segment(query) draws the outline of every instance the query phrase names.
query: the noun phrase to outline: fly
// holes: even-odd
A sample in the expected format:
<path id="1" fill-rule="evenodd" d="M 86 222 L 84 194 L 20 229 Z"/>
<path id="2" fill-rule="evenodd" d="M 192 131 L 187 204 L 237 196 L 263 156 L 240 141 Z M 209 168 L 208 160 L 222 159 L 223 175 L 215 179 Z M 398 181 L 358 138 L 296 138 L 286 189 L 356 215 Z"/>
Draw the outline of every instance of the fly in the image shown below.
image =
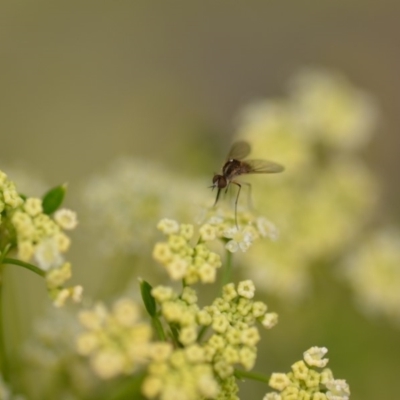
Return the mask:
<path id="1" fill-rule="evenodd" d="M 221 174 L 214 174 L 211 189 L 217 188 L 218 189 L 214 206 L 218 203 L 221 190 L 225 188 L 226 193 L 230 184 L 235 184 L 238 188 L 235 203 L 235 224 L 238 229 L 237 218 L 237 205 L 239 196 L 241 189 L 241 184 L 235 180 L 238 176 L 246 174 L 277 173 L 282 172 L 285 168 L 281 165 L 271 161 L 259 159 L 254 159 L 244 160 L 250 153 L 251 149 L 250 145 L 245 141 L 237 141 L 232 146 L 223 165 Z"/>

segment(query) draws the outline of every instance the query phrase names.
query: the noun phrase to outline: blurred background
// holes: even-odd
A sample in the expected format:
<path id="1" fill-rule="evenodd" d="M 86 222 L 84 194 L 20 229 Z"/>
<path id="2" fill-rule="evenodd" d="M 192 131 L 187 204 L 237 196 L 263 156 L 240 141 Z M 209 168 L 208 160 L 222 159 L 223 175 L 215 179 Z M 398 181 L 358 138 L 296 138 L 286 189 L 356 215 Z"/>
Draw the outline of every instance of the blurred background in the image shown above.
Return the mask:
<path id="1" fill-rule="evenodd" d="M 73 244 L 69 258 L 74 266 L 74 282 L 82 283 L 89 298 L 108 300 L 128 292 L 135 296 L 135 276 L 149 268 L 151 247 L 157 236 L 151 234 L 153 223 L 167 211 L 176 216 L 183 197 L 187 205 L 213 198 L 207 187 L 236 136 L 255 142 L 263 133 L 253 136 L 249 105 L 280 98 L 277 113 L 293 116 L 309 87 L 329 87 L 340 87 L 354 112 L 367 105 L 357 116 L 366 123 L 360 129 L 366 139 L 356 145 L 326 145 L 345 176 L 356 165 L 362 169 L 361 188 L 346 182 L 344 190 L 361 195 L 340 215 L 351 222 L 351 229 L 342 223 L 343 240 L 329 238 L 329 253 L 325 242 L 310 246 L 301 259 L 301 276 L 296 268 L 297 253 L 281 262 L 291 263 L 295 279 L 283 286 L 265 284 L 260 295 L 280 316 L 280 325 L 264 335 L 257 369 L 266 373 L 285 371 L 312 345 L 328 346 L 331 366 L 336 377 L 348 380 L 354 399 L 396 398 L 400 354 L 399 323 L 400 300 L 396 296 L 399 279 L 398 235 L 400 192 L 398 184 L 400 135 L 400 100 L 399 3 L 395 1 L 278 2 L 182 1 L 156 3 L 136 1 L 59 3 L 44 0 L 3 2 L 0 8 L 0 109 L 1 167 L 24 193 L 38 195 L 52 186 L 68 181 L 69 189 L 66 205 L 78 211 L 80 227 L 72 236 Z M 282 253 L 308 235 L 307 218 L 293 225 L 291 215 L 312 212 L 313 196 L 313 182 L 331 182 L 315 146 L 323 141 L 298 136 L 279 148 L 279 138 L 263 144 L 257 158 L 268 158 L 285 163 L 288 173 L 280 185 L 275 177 L 265 196 L 276 188 L 282 209 L 275 210 L 273 203 L 261 211 L 282 230 Z M 42 282 L 27 271 L 8 271 L 8 335 L 15 357 L 34 334 L 36 323 L 46 317 L 47 298 Z M 375 274 L 360 288 L 365 272 L 344 266 L 373 264 L 377 268 L 381 259 L 392 265 L 384 277 Z M 261 398 L 269 388 L 259 384 L 245 384 L 240 398 Z M 32 378 L 17 383 L 28 398 L 44 398 L 42 393 L 30 394 Z M 129 245 L 131 238 L 148 246 L 148 260 Z M 311 197 L 304 208 L 286 202 L 288 197 Z M 388 300 L 373 292 L 375 283 L 384 291 L 394 294 Z M 151 197 L 158 212 L 139 207 Z M 321 211 L 323 217 L 343 208 L 339 201 L 336 207 Z M 119 235 L 113 230 L 127 219 L 131 221 Z M 381 243 L 390 248 L 389 256 L 381 256 Z M 321 81 L 306 72 L 323 71 Z M 318 222 L 329 228 L 333 220 L 320 218 Z M 159 203 L 162 192 L 171 204 Z M 116 208 L 123 210 L 117 219 L 112 218 Z M 283 270 L 275 256 L 277 272 Z M 286 220 L 285 207 L 292 211 Z M 239 263 L 246 265 L 246 254 Z M 246 269 L 237 273 L 246 276 Z"/>

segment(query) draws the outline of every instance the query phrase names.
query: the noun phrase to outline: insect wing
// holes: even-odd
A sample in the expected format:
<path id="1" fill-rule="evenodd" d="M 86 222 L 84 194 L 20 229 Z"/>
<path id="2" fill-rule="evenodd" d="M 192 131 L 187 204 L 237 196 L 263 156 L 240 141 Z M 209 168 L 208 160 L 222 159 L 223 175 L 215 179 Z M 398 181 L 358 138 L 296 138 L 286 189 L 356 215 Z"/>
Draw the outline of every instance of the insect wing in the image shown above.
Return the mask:
<path id="1" fill-rule="evenodd" d="M 254 173 L 278 173 L 283 171 L 284 167 L 281 165 L 277 163 L 271 161 L 259 159 L 255 159 L 253 160 L 249 160 L 243 161 L 243 165 L 244 165 L 246 169 L 245 173 L 251 174 Z"/>
<path id="2" fill-rule="evenodd" d="M 233 144 L 226 158 L 226 160 L 234 159 L 239 160 L 243 159 L 244 158 L 250 153 L 251 149 L 250 144 L 245 141 L 238 141 L 234 143 Z"/>

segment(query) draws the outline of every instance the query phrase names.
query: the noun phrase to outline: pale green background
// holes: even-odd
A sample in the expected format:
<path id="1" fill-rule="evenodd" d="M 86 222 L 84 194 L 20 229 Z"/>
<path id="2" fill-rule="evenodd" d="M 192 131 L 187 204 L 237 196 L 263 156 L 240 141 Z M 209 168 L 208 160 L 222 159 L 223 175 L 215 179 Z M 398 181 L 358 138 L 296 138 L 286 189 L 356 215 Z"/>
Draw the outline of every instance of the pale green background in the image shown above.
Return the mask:
<path id="1" fill-rule="evenodd" d="M 186 173 L 211 175 L 228 146 L 234 129 L 237 112 L 251 100 L 283 93 L 287 79 L 303 66 L 321 66 L 342 72 L 356 85 L 373 94 L 381 108 L 382 123 L 365 156 L 375 171 L 380 174 L 383 191 L 382 218 L 387 221 L 398 221 L 400 193 L 398 187 L 400 131 L 400 50 L 400 3 L 396 1 L 174 1 L 160 2 L 120 1 L 61 1 L 1 1 L 0 9 L 0 168 L 21 167 L 52 185 L 69 181 L 70 199 L 89 175 L 101 171 L 119 155 L 139 155 L 161 161 Z M 301 352 L 312 345 L 326 345 L 330 350 L 331 365 L 337 377 L 347 378 L 352 388 L 353 400 L 395 399 L 398 394 L 398 377 L 400 353 L 399 331 L 384 320 L 367 320 L 349 306 L 349 294 L 322 277 L 319 289 L 323 294 L 317 305 L 311 300 L 301 309 L 292 310 L 277 306 L 281 316 L 281 325 L 263 337 L 269 343 L 260 359 L 267 362 L 266 372 L 288 370 L 290 363 L 300 358 Z M 12 275 L 13 299 L 20 306 L 20 313 L 10 316 L 14 330 L 29 336 L 32 321 L 47 301 L 40 281 L 26 272 L 19 272 Z M 86 260 L 78 244 L 74 244 L 71 255 L 75 270 L 75 279 L 90 289 L 94 271 L 81 260 Z M 254 385 L 254 398 L 261 398 L 267 388 Z"/>

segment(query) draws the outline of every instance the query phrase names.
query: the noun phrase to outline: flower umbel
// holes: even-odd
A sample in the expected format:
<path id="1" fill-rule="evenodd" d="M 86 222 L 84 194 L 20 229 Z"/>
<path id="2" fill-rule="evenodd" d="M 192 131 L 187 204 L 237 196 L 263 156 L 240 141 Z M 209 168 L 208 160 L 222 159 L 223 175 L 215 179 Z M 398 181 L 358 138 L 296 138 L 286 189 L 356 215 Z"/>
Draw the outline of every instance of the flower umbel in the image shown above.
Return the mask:
<path id="1" fill-rule="evenodd" d="M 160 314 L 166 323 L 167 334 L 171 339 L 175 349 L 167 361 L 158 359 L 150 363 L 149 370 L 158 372 L 163 364 L 163 371 L 168 370 L 165 377 L 151 373 L 151 378 L 147 379 L 144 387 L 145 393 L 149 396 L 151 389 L 155 387 L 159 388 L 154 395 L 160 394 L 159 390 L 167 384 L 173 385 L 182 378 L 183 371 L 177 371 L 177 365 L 186 365 L 185 370 L 193 369 L 202 371 L 203 377 L 200 381 L 209 383 L 202 388 L 196 386 L 191 377 L 186 378 L 188 385 L 180 387 L 186 394 L 184 398 L 192 399 L 195 393 L 200 394 L 205 397 L 222 399 L 230 393 L 235 394 L 238 388 L 234 378 L 235 367 L 239 366 L 248 371 L 254 366 L 257 354 L 257 344 L 260 339 L 257 323 L 261 325 L 267 314 L 267 306 L 262 302 L 253 300 L 255 289 L 253 282 L 249 281 L 243 281 L 236 285 L 232 283 L 223 286 L 222 296 L 215 299 L 211 305 L 201 308 L 197 305 L 198 297 L 193 288 L 186 286 L 180 295 L 170 288 L 163 286 L 159 286 L 152 289 L 152 294 L 160 308 Z M 204 392 L 206 386 L 210 390 L 208 394 Z M 178 393 L 176 386 L 173 393 Z M 176 361 L 170 361 L 176 357 Z"/>
<path id="2" fill-rule="evenodd" d="M 286 374 L 282 373 L 276 373 L 272 374 L 269 385 L 278 392 L 267 393 L 263 400 L 268 400 L 291 399 L 295 400 L 299 399 L 326 400 L 349 400 L 350 396 L 350 390 L 348 384 L 343 380 L 335 380 L 331 370 L 327 368 L 319 372 L 313 368 L 324 368 L 329 360 L 321 358 L 327 353 L 327 348 L 312 347 L 304 353 L 304 361 L 298 361 L 292 365 L 292 371 Z"/>
<path id="3" fill-rule="evenodd" d="M 122 298 L 114 304 L 110 312 L 104 305 L 99 303 L 91 309 L 80 312 L 79 317 L 80 322 L 85 330 L 77 337 L 77 348 L 79 353 L 83 355 L 89 356 L 91 366 L 97 375 L 105 379 L 111 378 L 121 374 L 130 374 L 138 370 L 141 366 L 145 364 L 150 352 L 151 346 L 150 340 L 152 335 L 150 326 L 140 320 L 140 315 L 138 306 L 131 300 L 126 298 Z"/>
<path id="4" fill-rule="evenodd" d="M 274 241 L 278 236 L 278 231 L 274 224 L 262 216 L 258 216 L 251 212 L 238 209 L 237 216 L 238 226 L 236 226 L 234 213 L 231 209 L 221 206 L 219 208 L 211 210 L 204 223 L 200 228 L 201 238 L 205 241 L 217 238 L 223 241 L 227 250 L 233 253 L 238 251 L 245 252 L 250 248 L 253 242 L 261 238 L 268 238 Z"/>
<path id="5" fill-rule="evenodd" d="M 165 268 L 172 280 L 179 280 L 183 279 L 187 284 L 193 284 L 199 281 L 203 283 L 211 283 L 215 281 L 216 275 L 216 269 L 221 266 L 220 256 L 216 253 L 209 250 L 206 244 L 200 241 L 196 244 L 190 244 L 194 234 L 194 229 L 193 225 L 187 224 L 179 224 L 174 220 L 164 219 L 159 222 L 158 227 L 162 232 L 168 236 L 167 242 L 157 242 L 153 250 L 153 255 L 154 259 L 162 264 Z"/>
<path id="6" fill-rule="evenodd" d="M 349 243 L 364 233 L 365 224 L 377 202 L 378 184 L 359 153 L 371 138 L 376 126 L 378 110 L 371 97 L 353 85 L 343 76 L 323 70 L 308 69 L 295 75 L 291 82 L 287 95 L 283 97 L 261 100 L 245 108 L 239 121 L 239 128 L 234 140 L 245 140 L 252 144 L 252 158 L 263 158 L 273 152 L 273 158 L 278 160 L 288 168 L 278 179 L 264 179 L 262 185 L 256 184 L 252 185 L 252 194 L 260 212 L 272 215 L 282 234 L 282 240 L 262 243 L 253 241 L 252 250 L 246 258 L 246 273 L 259 284 L 259 288 L 276 295 L 285 300 L 295 301 L 306 295 L 311 284 L 310 267 L 321 259 L 328 259 L 341 253 L 347 253 Z M 239 228 L 245 228 L 245 224 L 239 223 Z"/>
<path id="7" fill-rule="evenodd" d="M 34 197 L 27 197 L 19 194 L 13 182 L 9 180 L 6 174 L 0 170 L 0 249 L 3 253 L 1 257 L 11 264 L 20 265 L 32 270 L 46 278 L 49 293 L 56 306 L 62 306 L 66 299 L 70 297 L 76 302 L 81 298 L 82 287 L 78 286 L 67 288 L 62 287 L 71 276 L 71 265 L 64 261 L 64 254 L 69 248 L 71 239 L 64 233 L 64 229 L 73 229 L 76 225 L 76 215 L 73 211 L 65 209 L 56 210 L 61 203 L 65 192 L 65 186 L 56 187 L 46 194 L 42 199 Z M 17 260 L 9 258 L 14 252 L 22 263 Z"/>

